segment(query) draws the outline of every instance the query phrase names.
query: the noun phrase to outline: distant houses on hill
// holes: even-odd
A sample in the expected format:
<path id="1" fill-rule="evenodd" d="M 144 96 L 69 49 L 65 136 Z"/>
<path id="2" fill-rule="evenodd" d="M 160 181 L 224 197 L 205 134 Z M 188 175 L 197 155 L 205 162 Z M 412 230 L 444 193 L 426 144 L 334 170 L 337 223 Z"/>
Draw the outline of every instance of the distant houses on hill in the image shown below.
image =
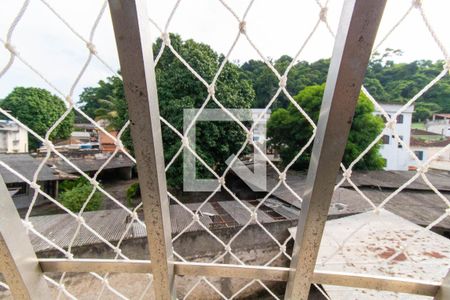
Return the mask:
<path id="1" fill-rule="evenodd" d="M 41 190 L 54 199 L 58 199 L 59 189 L 59 183 L 64 180 L 74 180 L 80 176 L 79 170 L 91 176 L 101 170 L 98 178 L 103 180 L 116 179 L 131 179 L 134 162 L 122 153 L 116 154 L 111 158 L 116 146 L 113 137 L 117 137 L 117 132 L 113 131 L 107 134 L 92 124 L 74 124 L 75 129 L 67 140 L 55 142 L 55 148 L 72 162 L 72 166 L 53 152 L 37 174 L 35 174 L 47 153 L 47 148 L 44 146 L 38 149 L 36 153 L 29 153 L 28 144 L 28 132 L 15 122 L 0 119 L 0 161 L 6 166 L 0 166 L 0 174 L 7 186 L 9 192 L 18 208 L 25 208 L 29 206 L 34 196 L 34 191 L 27 182 L 32 182 L 35 175 L 37 176 L 37 184 L 41 185 Z M 35 205 L 45 204 L 50 201 L 38 193 Z M 19 175 L 9 171 L 8 167 L 16 171 Z"/>

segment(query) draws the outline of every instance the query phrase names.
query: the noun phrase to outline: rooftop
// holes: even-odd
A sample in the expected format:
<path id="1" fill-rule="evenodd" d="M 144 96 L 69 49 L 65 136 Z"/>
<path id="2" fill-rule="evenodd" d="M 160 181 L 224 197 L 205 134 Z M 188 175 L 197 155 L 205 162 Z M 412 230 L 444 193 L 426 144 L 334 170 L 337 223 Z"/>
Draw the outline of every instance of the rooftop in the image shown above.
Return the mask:
<path id="1" fill-rule="evenodd" d="M 237 201 L 208 202 L 201 208 L 200 221 L 211 230 L 217 229 L 232 228 L 246 224 L 250 218 L 249 214 Z M 117 242 L 127 229 L 128 215 L 122 208 L 83 213 L 83 217 L 88 225 L 98 232 L 104 238 L 110 242 Z M 31 217 L 31 221 L 38 232 L 44 235 L 63 248 L 67 248 L 78 225 L 77 221 L 71 216 L 67 214 L 57 214 Z M 258 220 L 264 224 L 286 220 L 293 220 L 298 218 L 298 210 L 291 209 L 276 199 L 268 199 L 258 212 Z M 176 235 L 186 228 L 192 221 L 192 215 L 184 208 L 177 204 L 171 204 L 170 208 L 172 235 Z M 94 244 L 103 242 L 83 227 L 72 245 L 75 247 Z M 143 238 L 147 236 L 145 228 L 140 223 L 134 223 L 130 230 L 125 235 L 125 239 L 136 238 Z M 37 236 L 32 235 L 31 240 L 36 252 L 54 249 L 54 248 Z M 205 229 L 196 222 L 183 232 L 203 231 Z M 201 203 L 185 204 L 194 213 Z M 243 201 L 244 204 L 250 207 L 254 206 L 251 201 Z M 56 230 L 56 228 L 64 228 L 64 230 Z"/>
<path id="2" fill-rule="evenodd" d="M 20 128 L 17 123 L 11 121 L 5 120 L 0 120 L 0 131 L 16 131 L 20 129 Z"/>
<path id="3" fill-rule="evenodd" d="M 109 157 L 108 155 L 101 155 L 92 155 L 83 157 L 73 158 L 71 156 L 70 161 L 77 167 L 84 172 L 96 171 L 105 164 Z M 128 157 L 124 155 L 118 154 L 108 162 L 106 166 L 104 166 L 104 170 L 120 168 L 125 167 L 131 167 L 135 165 L 133 161 Z M 54 165 L 58 169 L 64 172 L 69 173 L 78 173 L 74 168 L 65 161 L 58 157 L 53 157 L 48 160 L 48 165 Z"/>
<path id="4" fill-rule="evenodd" d="M 39 166 L 41 161 L 32 157 L 32 156 L 26 153 L 14 154 L 0 154 L 0 160 L 16 171 L 32 182 L 34 174 Z M 46 165 L 44 165 L 40 171 L 38 179 L 40 181 L 50 181 L 64 179 L 68 177 L 64 172 L 59 172 L 51 168 Z M 23 182 L 23 180 L 2 166 L 0 166 L 0 174 L 5 182 L 8 183 Z"/>
<path id="5" fill-rule="evenodd" d="M 330 221 L 326 223 L 315 270 L 333 272 L 346 272 L 368 276 L 381 276 L 440 283 L 446 275 L 450 264 L 450 240 L 430 231 L 423 232 L 421 227 L 385 210 L 381 210 L 378 214 L 371 212 L 365 213 Z M 417 295 L 404 295 L 395 293 L 364 289 L 323 285 L 326 291 L 331 299 L 338 300 L 356 299 L 360 300 L 391 299 L 397 299 L 420 300 L 429 298 Z M 401 248 L 407 244 L 405 252 L 400 254 Z M 411 238 L 420 232 L 424 233 L 415 239 Z M 294 237 L 296 228 L 289 229 Z"/>
<path id="6" fill-rule="evenodd" d="M 444 201 L 430 189 L 423 179 L 419 177 L 404 189 L 386 204 L 386 209 L 416 224 L 423 225 L 428 225 L 439 217 L 448 208 Z M 413 171 L 353 171 L 351 178 L 356 187 L 377 206 L 397 189 L 417 173 Z M 374 209 L 369 202 L 346 181 L 334 192 L 329 212 L 329 217 L 334 218 L 368 211 Z M 306 174 L 294 171 L 288 171 L 286 178 L 286 184 L 302 197 L 306 187 Z M 448 175 L 436 173 L 427 173 L 428 180 L 446 197 L 450 197 L 450 179 Z M 300 201 L 292 194 L 290 190 L 282 185 L 274 191 L 273 196 L 300 209 Z M 274 172 L 269 172 L 268 181 L 268 191 L 278 183 L 278 178 Z M 450 219 L 445 219 L 437 226 L 443 228 L 450 228 Z M 339 175 L 337 182 L 342 178 Z"/>

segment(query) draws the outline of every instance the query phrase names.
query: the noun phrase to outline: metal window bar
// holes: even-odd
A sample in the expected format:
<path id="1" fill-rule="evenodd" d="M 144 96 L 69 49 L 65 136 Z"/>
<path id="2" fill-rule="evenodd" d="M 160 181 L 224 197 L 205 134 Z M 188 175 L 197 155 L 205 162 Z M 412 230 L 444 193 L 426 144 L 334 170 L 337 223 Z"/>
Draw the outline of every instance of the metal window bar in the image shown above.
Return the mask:
<path id="1" fill-rule="evenodd" d="M 101 276 L 93 272 L 121 272 L 154 273 L 155 284 L 154 288 L 159 298 L 175 298 L 173 280 L 174 274 L 198 276 L 203 278 L 213 276 L 235 278 L 250 278 L 258 280 L 273 280 L 288 281 L 287 298 L 292 294 L 306 296 L 310 282 L 326 284 L 370 288 L 440 297 L 445 297 L 447 284 L 393 278 L 326 272 L 313 272 L 314 263 L 310 263 L 303 271 L 302 259 L 295 257 L 307 254 L 306 252 L 294 252 L 293 268 L 220 264 L 208 264 L 173 261 L 170 235 L 163 161 L 157 154 L 162 152 L 157 97 L 153 69 L 153 63 L 144 6 L 141 0 L 110 0 L 110 8 L 113 17 L 124 81 L 132 84 L 126 86 L 126 96 L 130 106 L 130 114 L 132 121 L 132 132 L 134 139 L 144 138 L 145 143 L 134 145 L 142 151 L 137 154 L 139 173 L 148 178 L 140 178 L 143 189 L 143 202 L 152 262 L 129 260 L 121 253 L 120 244 L 112 245 L 85 222 L 82 216 L 83 210 L 78 215 L 66 210 L 79 224 L 73 241 L 81 228 L 86 229 L 96 236 L 117 253 L 116 258 L 124 258 L 124 261 L 110 260 L 86 260 L 74 259 L 69 247 L 68 251 L 53 245 L 69 259 L 60 260 L 52 259 L 39 261 L 44 272 L 59 272 L 82 271 L 91 272 L 92 276 L 102 281 L 102 294 L 105 287 L 121 298 L 127 298 L 112 287 L 107 281 L 107 276 Z M 27 62 L 14 47 L 11 42 L 14 30 L 27 9 L 30 1 L 26 0 L 10 28 L 6 40 L 2 42 L 10 53 L 10 61 L 0 72 L 0 78 L 6 73 L 16 58 L 24 63 L 67 100 L 68 109 L 47 133 L 43 139 L 6 111 L 0 108 L 1 112 L 15 121 L 50 148 L 41 168 L 49 157 L 50 152 L 57 154 L 91 182 L 94 187 L 120 206 L 118 202 L 98 185 L 97 176 L 109 161 L 92 177 L 82 172 L 57 150 L 49 139 L 50 134 L 71 110 L 76 110 L 94 124 L 95 122 L 73 105 L 71 99 L 74 89 L 93 57 L 97 58 L 108 68 L 112 70 L 99 55 L 93 43 L 94 32 L 106 7 L 106 1 L 102 6 L 88 40 L 82 37 L 46 1 L 41 0 L 67 27 L 86 43 L 89 53 L 88 58 L 67 96 Z M 363 87 L 363 91 L 386 118 L 388 127 L 392 128 L 396 140 L 410 151 L 408 146 L 399 137 L 395 129 L 395 120 L 399 114 L 449 72 L 446 64 L 442 72 L 393 116 L 389 116 L 368 93 Z M 167 28 L 180 2 L 179 0 L 173 10 L 164 31 L 160 30 L 165 41 L 155 60 L 156 64 L 165 48 L 169 48 L 197 78 L 208 87 L 208 92 L 214 100 L 214 81 L 211 85 L 204 81 L 171 46 Z M 447 51 L 433 30 L 419 1 L 413 1 L 412 5 L 377 46 L 376 49 L 408 15 L 414 8 L 419 11 L 427 28 L 448 62 Z M 442 200 L 448 204 L 448 200 L 426 179 L 426 169 L 432 158 L 420 165 L 424 167 L 410 180 L 384 200 L 377 208 L 382 207 L 416 178 L 421 177 Z M 251 2 L 241 20 L 227 4 L 220 1 L 236 18 L 239 23 L 239 35 L 244 35 L 257 52 L 262 56 L 246 32 L 244 19 L 253 2 Z M 268 60 L 262 57 L 265 62 L 280 80 L 280 88 L 268 107 L 280 93 L 284 93 L 295 104 L 285 88 L 288 70 L 281 76 Z M 344 176 L 338 187 L 346 180 L 351 184 L 351 169 L 381 137 L 381 134 L 347 169 L 343 168 Z M 374 18 L 380 17 L 382 0 L 369 4 L 358 1 L 347 1 L 347 8 L 354 4 L 355 12 L 358 3 L 363 7 L 374 5 Z M 305 43 L 306 44 L 320 22 L 324 22 L 333 38 L 334 34 L 328 23 L 326 16 L 328 1 L 324 4 L 317 2 L 321 9 L 320 19 Z M 37 184 L 38 169 L 32 181 L 22 177 L 35 191 L 34 202 L 39 193 L 58 205 L 56 201 L 43 192 Z M 63 285 L 64 275 L 59 283 L 47 278 L 50 283 L 59 287 L 61 292 L 69 297 L 73 298 Z M 127 155 L 120 141 L 121 132 L 128 126 L 128 122 L 116 138 L 110 136 L 117 144 L 115 152 L 121 151 Z M 306 221 L 314 215 L 307 214 L 312 208 L 303 210 L 300 224 L 305 223 L 307 227 L 314 224 Z M 317 144 L 326 143 L 329 139 L 321 140 L 323 117 L 319 122 Z M 122 206 L 132 219 L 140 222 L 136 215 L 136 209 L 132 211 Z M 368 31 L 373 30 L 378 26 L 370 21 L 362 26 Z M 300 280 L 302 284 L 293 284 L 299 274 L 299 270 L 308 274 Z M 432 227 L 449 214 L 447 210 L 444 215 L 427 226 L 426 230 Z M 359 73 L 365 68 L 367 61 L 362 54 L 360 62 L 366 62 L 358 66 Z M 264 226 L 259 223 L 256 212 L 259 207 L 250 213 L 258 224 L 264 231 Z M 367 57 L 371 47 L 371 37 L 363 50 Z M 370 203 L 375 207 L 369 198 L 353 184 L 354 188 Z M 31 224 L 26 223 L 28 231 L 39 234 Z M 347 17 L 369 17 L 363 13 L 353 15 L 353 11 Z M 322 231 L 323 220 L 319 221 L 319 226 L 313 226 L 316 231 Z M 322 210 L 328 207 L 326 196 L 320 204 L 324 204 Z M 311 252 L 313 259 L 317 253 L 318 244 Z M 280 246 L 280 255 L 287 255 L 283 249 L 284 244 Z M 338 32 L 336 44 L 343 42 Z M 359 90 L 359 84 L 355 84 L 350 90 Z M 280 183 L 289 189 L 287 183 L 280 178 Z M 305 241 L 297 237 L 297 243 L 301 245 Z M 305 197 L 304 204 L 309 202 L 312 198 Z M 285 172 L 279 172 L 280 177 L 287 176 Z M 297 107 L 304 116 L 308 118 L 301 108 Z M 8 169 L 20 177 L 15 170 Z M 230 248 L 226 253 L 233 255 Z M 6 164 L 0 162 L 3 167 L 8 168 Z M 296 232 L 301 236 L 301 228 Z M 41 238 L 51 243 L 45 236 Z M 1 250 L 9 250 L 4 245 Z M 142 292 L 145 296 L 148 287 Z M 322 147 L 314 146 L 316 151 Z M 346 30 L 341 24 L 340 30 Z M 296 56 L 303 50 L 304 44 Z M 329 176 L 334 176 L 334 172 L 330 172 Z M 144 114 L 145 119 L 138 118 Z M 153 167 L 156 172 L 149 171 Z M 25 221 L 28 222 L 29 212 Z M 122 241 L 127 231 L 121 237 Z M 314 169 L 314 162 L 310 167 Z M 215 77 L 216 81 L 220 70 Z"/>
<path id="2" fill-rule="evenodd" d="M 155 76 L 154 71 L 153 54 L 146 6 L 144 1 L 132 1 L 110 0 L 109 2 L 124 83 L 125 94 L 127 99 L 132 134 L 135 150 L 145 219 L 151 260 L 155 266 L 152 270 L 155 294 L 158 299 L 175 299 L 176 295 L 174 283 L 173 262 L 169 208 L 164 167 L 161 128 Z"/>
<path id="3" fill-rule="evenodd" d="M 332 57 L 330 65 L 319 119 L 306 182 L 307 187 L 303 198 L 291 263 L 291 273 L 286 290 L 286 299 L 307 299 L 325 224 L 327 218 L 337 176 L 348 138 L 361 87 L 366 71 L 375 38 L 381 19 L 386 2 L 385 0 L 371 1 L 360 1 L 356 0 L 344 2 Z"/>
<path id="4" fill-rule="evenodd" d="M 50 298 L 50 293 L 37 258 L 22 222 L 11 197 L 4 182 L 0 178 L 0 210 L 2 214 L 0 221 L 0 270 L 8 284 L 14 299 L 46 299 Z"/>

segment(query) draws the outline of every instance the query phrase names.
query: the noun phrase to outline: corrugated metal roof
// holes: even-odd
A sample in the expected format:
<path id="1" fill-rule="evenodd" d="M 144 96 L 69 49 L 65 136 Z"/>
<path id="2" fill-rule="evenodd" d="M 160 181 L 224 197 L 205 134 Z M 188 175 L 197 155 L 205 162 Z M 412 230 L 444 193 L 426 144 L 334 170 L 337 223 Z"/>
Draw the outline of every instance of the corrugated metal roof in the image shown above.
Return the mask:
<path id="1" fill-rule="evenodd" d="M 62 248 L 67 248 L 72 239 L 78 224 L 76 220 L 71 216 L 67 214 L 52 215 L 32 217 L 30 219 L 36 230 Z M 121 209 L 114 209 L 92 212 L 87 212 L 83 213 L 83 217 L 88 225 L 90 226 L 104 238 L 113 244 L 117 243 L 125 231 L 127 226 L 127 212 Z M 221 206 L 235 223 L 229 223 L 227 227 L 233 224 L 236 226 L 242 226 L 248 222 L 250 215 L 241 205 L 235 201 L 225 201 L 213 203 Z M 192 221 L 192 215 L 187 212 L 185 208 L 176 204 L 170 206 L 172 235 L 176 235 L 186 228 Z M 73 247 L 102 243 L 102 241 L 89 231 L 83 227 L 78 236 L 73 243 Z M 221 214 L 210 203 L 206 203 L 200 211 L 200 221 L 208 228 L 214 224 L 212 216 Z M 136 222 L 131 227 L 128 233 L 126 234 L 125 239 L 146 237 L 146 231 L 144 227 Z M 34 234 L 31 234 L 31 240 L 36 252 L 54 249 L 53 247 Z M 273 199 L 269 202 L 277 206 L 277 212 L 289 219 L 297 218 L 298 216 L 276 199 Z M 258 220 L 262 223 L 278 222 L 279 220 L 273 218 L 259 209 L 258 214 Z M 184 232 L 201 231 L 205 229 L 196 222 Z M 190 210 L 195 211 L 200 205 L 200 203 L 185 204 Z M 243 202 L 250 207 L 254 207 L 246 201 Z"/>
<path id="2" fill-rule="evenodd" d="M 40 216 L 30 218 L 35 229 L 60 247 L 64 248 L 68 247 L 77 227 L 77 221 L 71 216 L 67 214 L 57 214 L 55 215 Z M 127 213 L 121 209 L 108 210 L 93 212 L 86 212 L 82 215 L 87 224 L 91 227 L 107 240 L 111 242 L 118 241 L 126 229 L 127 224 L 126 221 Z M 103 242 L 84 227 L 82 227 L 79 234 L 73 244 L 74 247 L 99 243 Z M 53 249 L 49 244 L 34 234 L 31 234 L 31 241 L 36 252 Z M 132 237 L 131 229 L 126 238 Z"/>

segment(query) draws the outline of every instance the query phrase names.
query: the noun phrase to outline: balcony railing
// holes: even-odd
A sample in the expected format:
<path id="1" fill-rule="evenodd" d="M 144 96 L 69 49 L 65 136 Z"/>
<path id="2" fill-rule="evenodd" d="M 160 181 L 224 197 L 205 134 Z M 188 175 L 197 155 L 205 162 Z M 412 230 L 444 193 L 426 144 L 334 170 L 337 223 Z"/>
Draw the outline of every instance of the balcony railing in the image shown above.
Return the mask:
<path id="1" fill-rule="evenodd" d="M 177 277 L 184 276 L 194 279 L 181 296 L 187 298 L 203 285 L 212 291 L 213 298 L 231 299 L 241 297 L 253 283 L 276 299 L 280 297 L 267 282 L 287 282 L 282 294 L 285 299 L 307 299 L 312 285 L 316 286 L 325 298 L 330 298 L 319 284 L 405 293 L 448 299 L 450 294 L 449 277 L 440 282 L 397 277 L 319 270 L 316 264 L 333 193 L 347 182 L 371 206 L 370 213 L 376 215 L 410 184 L 419 179 L 448 206 L 429 226 L 399 242 L 399 246 L 385 257 L 388 264 L 407 251 L 409 245 L 447 217 L 450 212 L 450 201 L 428 180 L 428 166 L 441 154 L 449 150 L 448 145 L 425 161 L 420 161 L 396 131 L 396 119 L 444 76 L 448 76 L 449 66 L 445 64 L 440 74 L 423 88 L 395 114 L 388 115 L 362 84 L 370 57 L 413 10 L 417 10 L 431 36 L 441 50 L 446 62 L 450 61 L 445 48 L 434 31 L 420 0 L 414 1 L 399 21 L 381 39 L 379 45 L 373 46 L 387 0 L 345 0 L 336 33 L 327 21 L 328 2 L 317 2 L 320 12 L 315 26 L 284 73 L 279 72 L 256 45 L 246 28 L 246 18 L 254 1 L 250 2 L 242 17 L 224 1 L 218 1 L 235 19 L 236 37 L 211 83 L 204 79 L 171 44 L 168 28 L 180 2 L 176 3 L 164 27 L 159 27 L 147 14 L 145 0 L 110 0 L 103 3 L 87 38 L 82 35 L 46 0 L 26 0 L 10 25 L 3 43 L 9 54 L 9 59 L 0 71 L 0 83 L 15 63 L 21 63 L 39 77 L 65 100 L 66 110 L 44 135 L 37 134 L 12 113 L 0 108 L 1 113 L 27 130 L 28 134 L 43 144 L 47 150 L 33 176 L 28 177 L 1 160 L 0 165 L 29 185 L 34 192 L 30 207 L 21 219 L 4 183 L 0 183 L 0 270 L 6 282 L 0 284 L 18 299 L 47 299 L 64 297 L 77 299 L 66 285 L 72 273 L 85 273 L 100 284 L 98 299 L 107 293 L 121 299 L 128 299 L 124 292 L 114 286 L 111 273 L 130 273 L 146 274 L 144 288 L 139 292 L 141 300 L 153 293 L 156 299 L 175 299 L 177 295 Z M 214 94 L 217 81 L 239 38 L 247 40 L 279 81 L 279 89 L 260 116 L 259 121 L 280 94 L 284 94 L 314 130 L 308 143 L 298 150 L 295 160 L 312 144 L 312 154 L 307 176 L 305 193 L 301 194 L 288 183 L 290 163 L 283 169 L 278 168 L 252 140 L 254 127 L 249 128 Z M 244 145 L 250 145 L 270 164 L 277 176 L 277 184 L 255 206 L 238 198 L 227 186 L 225 178 L 229 169 L 218 175 L 195 151 L 188 138 L 189 131 L 208 103 L 214 103 L 233 121 L 240 126 L 248 137 Z M 396 140 L 417 162 L 417 172 L 406 182 L 395 189 L 379 204 L 375 204 L 352 180 L 352 169 L 382 138 L 382 132 L 348 167 L 341 164 L 361 87 L 363 92 L 384 117 Z M 19 52 L 21 45 L 15 45 L 14 33 L 32 7 L 33 2 L 38 2 L 61 21 L 63 26 L 86 46 L 86 59 L 69 90 L 62 91 L 26 57 Z M 286 82 L 291 68 L 319 26 L 324 26 L 335 40 L 319 120 L 316 125 L 286 90 Z M 130 121 L 114 137 L 74 103 L 74 91 L 94 59 L 123 80 Z M 204 87 L 207 97 L 186 131 L 182 133 L 160 115 L 155 70 L 164 51 L 172 53 Z M 71 112 L 76 112 L 115 143 L 115 150 L 95 173 L 85 172 L 54 145 L 49 136 Z M 216 190 L 194 210 L 167 190 L 166 172 L 183 151 L 195 157 L 215 180 Z M 70 211 L 38 184 L 39 173 L 52 156 L 57 156 L 74 169 L 93 186 L 92 192 L 79 212 Z M 137 165 L 142 203 L 131 209 L 118 200 L 99 183 L 98 176 L 119 152 Z M 294 233 L 280 242 L 262 221 L 264 205 L 280 185 L 291 192 L 301 208 Z M 227 192 L 246 219 L 226 242 L 203 221 L 207 213 L 203 210 L 220 187 Z M 112 242 L 101 234 L 86 218 L 85 208 L 97 190 L 126 215 L 128 221 L 117 240 Z M 58 245 L 48 233 L 37 230 L 30 214 L 38 198 L 45 198 L 65 213 L 76 224 L 65 246 Z M 233 242 L 252 226 L 265 234 L 276 247 L 276 254 L 262 265 L 247 264 L 233 249 Z M 174 243 L 193 226 L 199 227 L 220 250 L 209 262 L 201 262 L 185 258 Z M 120 75 L 109 65 L 96 48 L 94 38 L 97 27 L 109 6 L 121 69 Z M 74 242 L 83 234 L 89 234 L 112 253 L 112 258 L 79 258 L 73 250 Z M 132 259 L 122 248 L 134 225 L 146 229 L 148 260 Z M 168 164 L 164 163 L 161 126 L 169 128 L 181 141 L 179 150 Z M 171 218 L 168 198 L 175 203 L 190 217 L 189 224 L 172 237 Z M 38 259 L 30 242 L 29 235 L 36 237 L 52 247 L 58 255 Z M 244 279 L 248 282 L 235 291 L 224 291 L 210 278 Z M 129 127 L 133 141 L 135 157 L 123 146 L 121 138 Z M 156 36 L 151 23 L 157 26 L 163 44 L 158 53 L 153 53 L 151 36 Z M 343 249 L 347 241 L 359 231 L 349 231 L 338 249 Z M 283 266 L 272 265 L 279 257 L 289 262 Z M 369 217 L 360 227 L 370 227 L 373 219 Z M 292 252 L 287 250 L 287 244 L 295 240 Z M 227 225 L 225 212 L 221 223 Z M 337 184 L 338 174 L 343 174 Z"/>

